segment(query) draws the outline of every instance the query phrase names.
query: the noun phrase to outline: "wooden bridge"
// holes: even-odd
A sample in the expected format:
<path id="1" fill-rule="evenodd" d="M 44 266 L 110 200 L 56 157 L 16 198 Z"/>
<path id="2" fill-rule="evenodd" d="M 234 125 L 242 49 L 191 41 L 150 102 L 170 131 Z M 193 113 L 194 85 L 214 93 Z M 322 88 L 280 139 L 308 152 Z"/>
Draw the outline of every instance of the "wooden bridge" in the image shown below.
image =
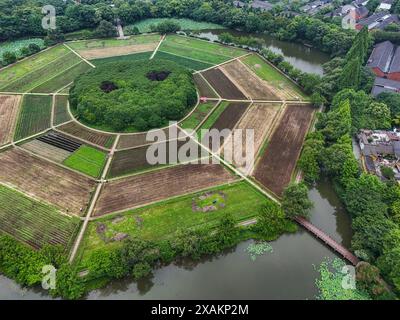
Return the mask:
<path id="1" fill-rule="evenodd" d="M 347 260 L 353 264 L 354 266 L 358 264 L 359 260 L 355 255 L 354 255 L 346 248 L 333 239 L 328 235 L 315 226 L 307 220 L 304 218 L 300 217 L 296 217 L 295 220 L 297 222 L 319 239 L 323 241 L 323 242 L 334 250 Z"/>

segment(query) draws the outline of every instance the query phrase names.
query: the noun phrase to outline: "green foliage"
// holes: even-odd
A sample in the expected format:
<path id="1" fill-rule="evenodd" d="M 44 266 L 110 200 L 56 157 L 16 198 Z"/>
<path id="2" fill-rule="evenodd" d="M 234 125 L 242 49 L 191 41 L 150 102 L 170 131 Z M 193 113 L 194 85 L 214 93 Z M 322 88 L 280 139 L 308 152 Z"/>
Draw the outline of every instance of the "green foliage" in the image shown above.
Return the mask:
<path id="1" fill-rule="evenodd" d="M 316 279 L 316 285 L 319 291 L 319 295 L 317 297 L 318 300 L 371 300 L 367 293 L 358 289 L 344 289 L 342 283 L 347 280 L 345 279 L 346 273 L 343 273 L 342 270 L 345 265 L 344 261 L 339 259 L 329 260 L 331 259 L 325 259 L 320 265 L 317 269 L 320 275 L 320 279 Z"/>
<path id="2" fill-rule="evenodd" d="M 395 174 L 392 168 L 391 167 L 383 166 L 379 169 L 381 169 L 381 172 L 384 177 L 390 180 L 395 178 Z"/>
<path id="3" fill-rule="evenodd" d="M 105 20 L 102 20 L 97 27 L 94 32 L 94 36 L 98 38 L 107 38 L 116 36 L 117 33 L 116 30 L 115 26 L 110 22 Z"/>
<path id="4" fill-rule="evenodd" d="M 400 94 L 396 93 L 388 92 L 382 92 L 375 98 L 378 102 L 386 104 L 388 106 L 393 117 L 395 116 L 399 116 L 400 114 Z"/>
<path id="5" fill-rule="evenodd" d="M 324 139 L 323 135 L 319 132 L 316 132 L 307 134 L 306 140 L 304 144 L 301 156 L 298 162 L 298 167 L 303 171 L 304 181 L 308 184 L 312 184 L 317 181 L 320 177 L 320 171 L 321 155 L 324 149 Z"/>
<path id="6" fill-rule="evenodd" d="M 3 58 L 2 56 L 3 62 L 3 64 L 6 65 L 11 64 L 17 61 L 17 57 L 15 53 L 13 52 L 7 51 L 3 53 Z"/>
<path id="7" fill-rule="evenodd" d="M 260 209 L 256 224 L 251 228 L 259 234 L 262 235 L 263 239 L 267 239 L 272 240 L 278 237 L 279 235 L 288 230 L 288 220 L 286 220 L 285 215 L 282 209 L 277 203 L 269 202 Z"/>
<path id="8" fill-rule="evenodd" d="M 334 109 L 326 115 L 325 119 L 323 119 L 324 127 L 321 131 L 325 137 L 327 142 L 333 142 L 338 140 L 341 136 L 347 135 L 351 133 L 352 123 L 350 107 L 350 103 L 348 99 L 341 101 L 337 108 Z"/>
<path id="9" fill-rule="evenodd" d="M 175 33 L 181 29 L 181 27 L 179 23 L 172 20 L 166 20 L 154 25 L 150 25 L 150 28 L 151 32 L 157 32 L 161 34 L 174 33 Z"/>
<path id="10" fill-rule="evenodd" d="M 234 36 L 229 33 L 225 32 L 221 33 L 218 37 L 221 42 L 228 44 L 232 44 L 249 47 L 254 48 L 261 48 L 262 46 L 262 41 L 259 39 L 249 36 Z"/>
<path id="11" fill-rule="evenodd" d="M 313 203 L 308 199 L 308 190 L 307 186 L 303 183 L 291 183 L 284 191 L 283 195 L 282 204 L 282 208 L 287 218 L 293 218 L 297 216 L 308 217 L 310 213 L 310 209 L 313 207 Z"/>
<path id="12" fill-rule="evenodd" d="M 83 145 L 66 159 L 64 160 L 63 164 L 69 167 L 77 170 L 94 177 L 99 177 L 102 171 L 105 164 L 107 155 L 103 152 L 99 150 L 89 146 Z"/>
<path id="13" fill-rule="evenodd" d="M 145 130 L 165 125 L 168 120 L 178 120 L 184 116 L 187 111 L 197 100 L 196 90 L 190 73 L 173 62 L 161 60 L 143 61 L 136 62 L 117 62 L 102 65 L 77 78 L 70 92 L 70 99 L 71 105 L 76 111 L 79 117 L 89 124 L 96 125 L 107 125 L 116 130 L 123 130 L 129 127 L 134 127 L 138 130 Z M 157 74 L 167 72 L 167 77 L 162 81 L 152 81 L 146 76 L 151 73 Z M 106 92 L 100 88 L 105 84 L 111 86 L 111 92 Z"/>
<path id="14" fill-rule="evenodd" d="M 260 256 L 268 252 L 268 253 L 272 253 L 273 251 L 273 249 L 271 245 L 264 241 L 260 241 L 262 242 L 258 242 L 252 243 L 248 246 L 246 250 L 249 254 L 252 261 L 255 261 L 257 258 L 257 256 Z"/>

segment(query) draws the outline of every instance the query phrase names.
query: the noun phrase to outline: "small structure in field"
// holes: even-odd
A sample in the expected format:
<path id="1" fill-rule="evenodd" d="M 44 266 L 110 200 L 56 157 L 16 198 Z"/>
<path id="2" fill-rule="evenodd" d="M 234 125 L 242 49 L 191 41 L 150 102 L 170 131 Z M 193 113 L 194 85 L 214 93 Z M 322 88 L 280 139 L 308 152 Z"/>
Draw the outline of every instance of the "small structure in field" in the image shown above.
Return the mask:
<path id="1" fill-rule="evenodd" d="M 221 208 L 224 208 L 225 206 L 226 195 L 222 192 L 221 191 L 217 192 L 213 192 L 211 191 L 203 194 L 197 197 L 192 199 L 192 210 L 195 212 L 208 212 L 215 211 Z"/>

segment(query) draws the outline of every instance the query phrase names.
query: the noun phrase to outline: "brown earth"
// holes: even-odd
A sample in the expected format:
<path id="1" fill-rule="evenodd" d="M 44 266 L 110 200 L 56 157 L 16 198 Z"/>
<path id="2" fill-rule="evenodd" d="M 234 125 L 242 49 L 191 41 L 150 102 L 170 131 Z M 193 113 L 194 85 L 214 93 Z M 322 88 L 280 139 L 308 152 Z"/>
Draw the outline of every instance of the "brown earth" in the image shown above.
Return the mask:
<path id="1" fill-rule="evenodd" d="M 0 154 L 0 161 L 1 165 L 0 176 L 0 181 L 5 184 L 16 188 L 39 199 L 43 200 L 54 205 L 63 211 L 75 215 L 81 215 L 86 209 L 95 185 L 95 181 L 73 172 L 31 155 L 19 149 L 11 149 Z"/>
<path id="2" fill-rule="evenodd" d="M 199 92 L 200 97 L 217 98 L 218 98 L 217 94 L 214 91 L 210 86 L 204 79 L 200 74 L 194 74 L 193 76 L 194 80 Z"/>
<path id="3" fill-rule="evenodd" d="M 229 63 L 219 67 L 225 74 L 229 78 L 241 88 L 249 97 L 253 99 L 266 100 L 281 100 L 278 96 L 274 94 L 274 90 L 267 83 L 263 81 L 255 75 L 244 65 L 240 61 L 236 60 Z"/>
<path id="4" fill-rule="evenodd" d="M 295 168 L 298 158 L 300 154 L 304 138 L 309 128 L 313 113 L 315 109 L 310 105 L 288 105 L 279 123 L 270 140 L 265 152 L 261 157 L 254 171 L 254 178 L 277 195 L 281 196 L 285 187 L 290 183 L 292 174 Z"/>
<path id="5" fill-rule="evenodd" d="M 146 137 L 147 133 L 148 132 L 143 132 L 145 133 L 141 133 L 130 135 L 121 135 L 119 140 L 118 142 L 117 149 L 133 148 L 152 143 L 154 141 L 147 141 Z M 169 139 L 169 128 L 165 128 L 167 129 L 158 129 L 163 131 L 165 135 L 165 139 L 159 141 L 164 141 Z M 155 133 L 157 131 L 155 130 L 151 130 Z M 170 130 L 174 130 L 173 128 Z M 179 132 L 179 130 L 176 131 Z"/>
<path id="6" fill-rule="evenodd" d="M 235 177 L 220 165 L 216 164 L 204 165 L 200 164 L 177 166 L 144 174 L 134 176 L 124 179 L 112 181 L 106 184 L 101 193 L 94 212 L 96 216 L 102 215 L 113 212 L 125 210 L 172 197 L 177 196 L 222 184 L 235 181 Z"/>
<path id="7" fill-rule="evenodd" d="M 97 132 L 86 128 L 82 126 L 75 122 L 70 122 L 57 128 L 59 130 L 65 132 L 72 135 L 76 137 L 90 142 L 97 145 L 107 148 L 111 148 L 113 143 L 115 139 L 115 135 Z"/>
<path id="8" fill-rule="evenodd" d="M 157 43 L 150 43 L 148 44 L 141 44 L 125 46 L 115 47 L 100 48 L 96 49 L 83 50 L 79 50 L 79 54 L 85 58 L 90 60 L 93 59 L 103 58 L 115 56 L 124 55 L 141 52 L 152 51 L 157 47 Z"/>
<path id="9" fill-rule="evenodd" d="M 20 104 L 21 100 L 21 96 L 15 95 L 5 96 L 7 95 L 1 95 L 0 98 L 0 146 L 11 142 L 14 131 L 19 109 Z"/>
<path id="10" fill-rule="evenodd" d="M 241 142 L 241 145 L 233 144 L 232 138 L 228 140 L 224 148 L 224 153 L 229 150 L 233 155 L 233 162 L 239 169 L 246 164 L 240 161 L 241 158 L 245 160 L 246 154 L 246 130 L 253 130 L 254 136 L 254 142 L 253 155 L 249 155 L 255 160 L 264 140 L 270 131 L 276 119 L 276 117 L 281 106 L 281 104 L 275 103 L 254 103 L 249 109 L 235 129 L 242 129 L 242 137 L 241 141 L 234 141 L 237 142 Z M 247 173 L 246 169 L 243 173 Z"/>
<path id="11" fill-rule="evenodd" d="M 218 93 L 221 97 L 225 99 L 242 100 L 247 100 L 247 98 L 225 75 L 221 70 L 217 69 L 211 69 L 202 73 L 202 74 L 210 84 Z"/>

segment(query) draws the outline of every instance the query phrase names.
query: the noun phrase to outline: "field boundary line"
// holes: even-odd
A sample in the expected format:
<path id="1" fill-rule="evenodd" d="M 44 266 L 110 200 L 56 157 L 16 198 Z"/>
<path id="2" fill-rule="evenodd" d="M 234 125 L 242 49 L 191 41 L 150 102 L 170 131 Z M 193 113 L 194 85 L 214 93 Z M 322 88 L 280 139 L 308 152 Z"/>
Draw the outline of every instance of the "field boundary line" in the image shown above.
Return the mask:
<path id="1" fill-rule="evenodd" d="M 0 88 L 1 89 L 7 87 L 11 84 L 24 78 L 27 76 L 28 76 L 35 72 L 45 68 L 46 67 L 54 62 L 58 60 L 60 60 L 69 54 L 69 52 L 66 52 L 68 53 L 62 55 L 51 61 L 35 69 L 31 70 L 30 71 L 26 73 L 22 76 L 11 81 L 7 83 L 7 85 Z M 29 89 L 32 90 L 32 89 L 33 88 Z"/>
<path id="2" fill-rule="evenodd" d="M 40 155 L 33 152 L 18 145 L 15 145 L 14 147 L 24 152 L 29 154 L 34 157 L 44 160 L 51 163 L 55 165 L 63 168 L 67 170 L 84 176 L 89 179 L 93 181 L 96 181 L 96 179 L 91 176 L 66 166 L 61 163 L 57 163 L 57 162 Z"/>
<path id="3" fill-rule="evenodd" d="M 103 169 L 102 176 L 101 174 L 100 180 L 103 184 L 106 180 L 106 177 L 107 175 L 113 159 L 114 153 L 115 155 L 116 148 L 119 142 L 120 136 L 121 135 L 118 135 L 115 140 L 111 150 L 108 155 L 107 161 Z"/>
<path id="4" fill-rule="evenodd" d="M 218 108 L 222 101 L 220 98 L 215 105 L 207 114 L 198 125 L 194 129 L 194 130 L 196 133 L 207 120 L 216 109 Z"/>
<path id="5" fill-rule="evenodd" d="M 178 124 L 184 121 L 192 115 L 200 104 L 201 103 L 200 101 L 200 97 L 199 93 L 196 87 L 196 91 L 197 101 L 195 105 L 192 109 L 185 117 L 178 121 L 177 120 L 177 124 Z"/>
<path id="6" fill-rule="evenodd" d="M 152 60 L 158 51 L 162 43 L 166 37 L 165 33 L 161 38 L 157 46 L 150 57 L 149 60 Z"/>
<path id="7" fill-rule="evenodd" d="M 214 157 L 218 160 L 228 168 L 239 176 L 246 181 L 263 194 L 273 201 L 279 204 L 280 204 L 279 200 L 275 198 L 275 197 L 265 190 L 252 181 L 252 180 L 238 170 L 207 147 L 205 146 L 201 143 L 196 140 L 198 139 L 194 139 L 189 135 L 187 133 L 184 129 L 180 128 L 184 132 L 197 144 L 201 147 L 205 149 L 210 155 Z"/>
<path id="8" fill-rule="evenodd" d="M 202 73 L 197 73 L 206 83 L 212 90 L 217 96 L 219 101 L 220 100 L 222 99 L 222 98 L 216 90 L 208 81 L 203 75 Z"/>
<path id="9" fill-rule="evenodd" d="M 81 228 L 70 253 L 69 262 L 72 263 L 75 258 L 79 248 L 82 241 L 92 214 L 93 213 L 100 194 L 105 181 L 101 179 L 96 188 L 94 195 L 91 200 L 86 216 L 84 220 Z M 109 158 L 107 161 L 111 163 L 115 149 L 119 140 L 119 135 L 113 143 L 111 151 L 109 154 Z M 106 176 L 107 172 L 107 164 L 103 169 L 101 177 Z"/>
<path id="10" fill-rule="evenodd" d="M 49 81 L 50 81 L 55 78 L 61 75 L 65 72 L 73 68 L 83 62 L 81 61 L 80 61 L 76 63 L 60 72 L 51 77 L 52 78 L 47 79 L 38 85 L 30 89 L 30 92 L 40 86 Z M 53 93 L 48 93 L 51 94 Z"/>
<path id="11" fill-rule="evenodd" d="M 214 188 L 218 188 L 235 184 L 239 183 L 244 180 L 238 178 L 234 181 L 229 182 L 225 182 L 221 184 L 217 184 L 210 187 L 208 187 L 202 188 L 196 191 L 189 192 L 180 194 L 180 195 L 170 197 L 159 200 L 152 201 L 145 204 L 139 205 L 132 207 L 97 216 L 92 216 L 89 221 L 95 221 L 104 218 L 112 217 L 111 216 L 120 214 L 125 213 L 128 211 L 139 209 L 154 205 L 163 203 L 164 202 L 178 199 L 182 197 L 184 197 L 192 195 L 209 190 Z"/>
<path id="12" fill-rule="evenodd" d="M 91 66 L 91 67 L 95 68 L 97 67 L 85 58 L 81 56 L 78 52 L 73 49 L 65 43 L 62 44 L 66 47 L 67 47 L 67 48 L 81 59 Z"/>
<path id="13" fill-rule="evenodd" d="M 50 121 L 51 123 L 50 125 L 52 129 L 54 126 L 55 109 L 56 97 L 56 96 L 54 93 L 52 96 L 52 104 L 51 113 L 51 117 Z"/>
<path id="14" fill-rule="evenodd" d="M 226 58 L 231 59 L 232 57 L 231 55 L 227 55 L 218 53 L 211 52 L 207 50 L 196 48 L 191 48 L 190 46 L 184 45 L 175 42 L 170 43 L 172 42 L 166 44 L 170 46 L 172 46 L 171 47 L 179 50 L 181 48 L 191 49 L 199 52 L 205 54 L 212 54 L 216 57 Z"/>
<path id="15" fill-rule="evenodd" d="M 240 56 L 236 57 L 233 58 L 218 64 L 214 65 L 211 67 L 201 70 L 196 71 L 195 73 L 200 73 L 205 72 L 212 69 L 217 68 L 221 66 L 242 58 L 251 54 L 251 52 L 248 52 Z"/>
<path id="16" fill-rule="evenodd" d="M 74 83 L 75 82 L 71 82 L 69 83 L 63 87 L 59 89 L 55 92 L 53 93 L 59 95 L 60 92 L 66 88 Z"/>

